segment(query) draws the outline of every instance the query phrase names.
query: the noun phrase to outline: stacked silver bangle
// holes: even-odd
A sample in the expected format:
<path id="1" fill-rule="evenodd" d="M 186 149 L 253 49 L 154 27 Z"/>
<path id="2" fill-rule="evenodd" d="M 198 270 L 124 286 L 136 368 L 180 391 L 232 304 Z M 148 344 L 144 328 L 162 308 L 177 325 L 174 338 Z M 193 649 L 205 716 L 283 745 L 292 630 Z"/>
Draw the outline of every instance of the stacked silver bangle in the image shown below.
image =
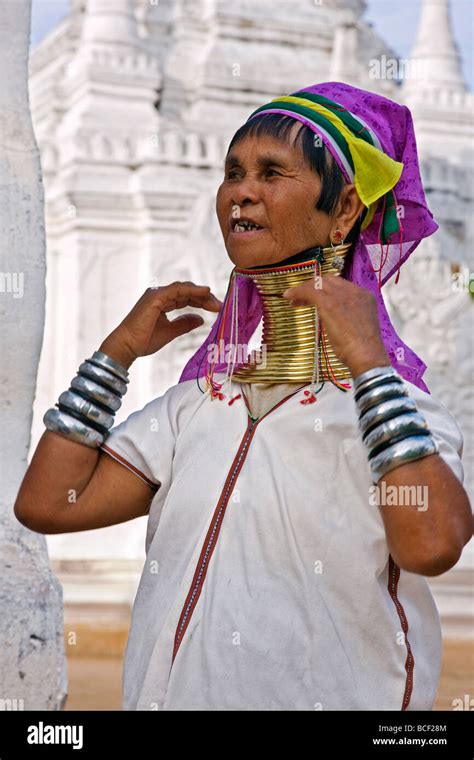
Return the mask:
<path id="1" fill-rule="evenodd" d="M 48 410 L 42 419 L 47 429 L 60 434 L 70 439 L 93 448 L 99 447 L 108 435 L 113 424 L 116 411 L 121 407 L 122 396 L 126 393 L 129 373 L 126 369 L 102 351 L 95 351 L 91 358 L 84 361 L 80 366 L 77 374 L 72 381 L 69 389 L 60 395 L 56 407 Z"/>
<path id="2" fill-rule="evenodd" d="M 359 415 L 359 426 L 364 442 L 367 447 L 369 464 L 375 482 L 392 470 L 399 466 L 438 452 L 438 446 L 429 429 L 425 417 L 418 411 L 415 401 L 409 397 L 407 388 L 399 374 L 390 366 L 373 368 L 359 375 L 353 382 L 354 395 Z"/>

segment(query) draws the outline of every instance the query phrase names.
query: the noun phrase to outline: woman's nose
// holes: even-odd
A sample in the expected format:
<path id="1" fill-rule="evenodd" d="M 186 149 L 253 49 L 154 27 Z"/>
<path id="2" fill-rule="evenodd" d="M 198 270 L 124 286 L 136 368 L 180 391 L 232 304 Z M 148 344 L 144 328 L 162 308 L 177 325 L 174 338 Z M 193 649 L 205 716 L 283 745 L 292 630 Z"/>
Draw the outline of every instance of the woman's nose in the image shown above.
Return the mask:
<path id="1" fill-rule="evenodd" d="M 232 188 L 232 195 L 233 201 L 239 205 L 242 205 L 246 203 L 257 203 L 260 197 L 260 192 L 258 180 L 248 177 L 244 177 Z"/>

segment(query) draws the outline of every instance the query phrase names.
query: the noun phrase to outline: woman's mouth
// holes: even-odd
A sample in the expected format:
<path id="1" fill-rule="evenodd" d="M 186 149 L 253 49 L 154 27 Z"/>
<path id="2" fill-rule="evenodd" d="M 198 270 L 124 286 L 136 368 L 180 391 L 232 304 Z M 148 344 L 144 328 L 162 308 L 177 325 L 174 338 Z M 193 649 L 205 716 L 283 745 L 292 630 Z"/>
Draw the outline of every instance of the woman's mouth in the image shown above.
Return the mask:
<path id="1" fill-rule="evenodd" d="M 247 239 L 254 236 L 266 231 L 266 229 L 254 223 L 246 221 L 237 221 L 230 233 L 233 238 L 240 237 L 238 238 Z"/>

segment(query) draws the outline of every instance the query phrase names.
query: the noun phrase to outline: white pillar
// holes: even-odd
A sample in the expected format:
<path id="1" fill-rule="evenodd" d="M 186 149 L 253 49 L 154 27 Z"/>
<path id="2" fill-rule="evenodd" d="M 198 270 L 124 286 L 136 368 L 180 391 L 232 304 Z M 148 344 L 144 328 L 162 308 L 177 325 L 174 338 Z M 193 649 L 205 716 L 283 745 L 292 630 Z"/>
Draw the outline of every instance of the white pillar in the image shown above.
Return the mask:
<path id="1" fill-rule="evenodd" d="M 13 505 L 26 467 L 38 362 L 43 334 L 45 291 L 45 248 L 42 183 L 39 156 L 31 121 L 28 98 L 28 51 L 30 30 L 31 0 L 0 0 L 0 313 L 1 317 L 0 346 L 0 414 L 2 422 L 0 465 L 2 483 L 0 501 L 0 709 L 57 710 L 63 706 L 66 695 L 66 672 L 64 655 L 61 588 L 51 572 L 44 537 L 21 526 L 13 515 Z"/>

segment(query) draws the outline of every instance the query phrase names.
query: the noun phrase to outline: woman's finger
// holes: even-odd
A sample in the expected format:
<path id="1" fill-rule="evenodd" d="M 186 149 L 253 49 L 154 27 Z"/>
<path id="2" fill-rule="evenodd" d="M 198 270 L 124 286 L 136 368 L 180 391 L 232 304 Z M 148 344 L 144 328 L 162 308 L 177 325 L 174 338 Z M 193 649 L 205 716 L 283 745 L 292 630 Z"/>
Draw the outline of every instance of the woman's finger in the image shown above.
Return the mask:
<path id="1" fill-rule="evenodd" d="M 161 311 L 170 311 L 184 307 L 189 305 L 215 312 L 221 308 L 222 304 L 210 290 L 209 286 L 198 286 L 193 283 L 183 282 L 177 282 L 169 285 L 147 291 L 152 300 L 154 305 Z"/>
<path id="2" fill-rule="evenodd" d="M 311 280 L 307 282 L 287 289 L 282 295 L 282 297 L 289 301 L 293 306 L 306 305 L 315 305 L 317 302 L 317 290 Z"/>

